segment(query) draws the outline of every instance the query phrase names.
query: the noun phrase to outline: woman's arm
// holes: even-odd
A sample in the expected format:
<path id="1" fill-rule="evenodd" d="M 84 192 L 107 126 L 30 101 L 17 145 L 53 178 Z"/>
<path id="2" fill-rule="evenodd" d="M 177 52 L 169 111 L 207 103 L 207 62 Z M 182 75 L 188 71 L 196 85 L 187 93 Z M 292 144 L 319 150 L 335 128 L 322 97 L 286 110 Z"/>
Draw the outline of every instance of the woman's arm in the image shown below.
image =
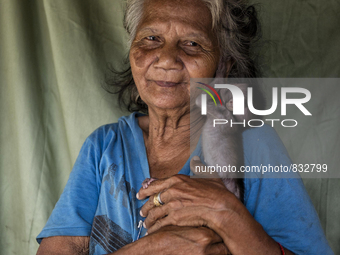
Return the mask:
<path id="1" fill-rule="evenodd" d="M 221 236 L 221 237 L 233 254 L 275 254 L 280 255 L 282 252 L 279 244 L 266 233 L 263 228 L 250 214 L 246 208 L 238 203 L 238 201 L 231 202 L 229 197 L 227 200 L 236 207 L 232 210 L 227 209 L 223 210 L 216 210 L 207 215 L 206 219 L 208 223 L 214 231 Z M 283 247 L 284 251 L 286 255 L 291 255 L 294 253 Z"/>
<path id="2" fill-rule="evenodd" d="M 200 255 L 212 254 L 219 255 L 228 254 L 228 250 L 219 235 L 210 229 L 203 227 L 188 227 L 168 226 L 159 230 L 154 233 L 140 239 L 125 246 L 114 253 L 116 255 L 124 255 L 137 254 L 141 255 L 158 254 L 164 254 L 165 250 L 168 254 L 185 255 L 191 255 L 189 254 Z M 78 236 L 74 237 L 70 236 L 56 236 L 54 237 L 44 238 L 41 243 L 37 255 L 89 255 L 89 237 L 84 237 Z"/>
<path id="3" fill-rule="evenodd" d="M 82 236 L 55 236 L 53 237 L 49 237 L 43 239 L 37 252 L 37 255 L 89 255 L 89 241 L 90 237 Z"/>
<path id="4" fill-rule="evenodd" d="M 125 246 L 113 254 L 118 255 L 124 255 L 137 254 L 141 255 L 160 254 L 193 255 L 208 255 L 212 254 L 217 255 L 226 255 L 230 254 L 221 237 L 212 230 L 205 227 L 190 227 L 166 226 L 159 230 L 136 241 Z"/>

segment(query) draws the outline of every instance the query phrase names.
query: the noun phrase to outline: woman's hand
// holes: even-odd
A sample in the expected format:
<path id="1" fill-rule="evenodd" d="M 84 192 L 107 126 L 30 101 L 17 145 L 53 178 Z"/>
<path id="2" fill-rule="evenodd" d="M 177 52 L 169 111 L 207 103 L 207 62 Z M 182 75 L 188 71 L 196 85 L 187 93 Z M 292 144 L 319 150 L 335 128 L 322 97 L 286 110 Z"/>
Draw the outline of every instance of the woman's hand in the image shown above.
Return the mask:
<path id="1" fill-rule="evenodd" d="M 254 219 L 239 199 L 233 194 L 226 189 L 221 179 L 204 179 L 192 178 L 182 175 L 176 175 L 169 178 L 155 181 L 151 183 L 147 189 L 141 189 L 137 195 L 137 199 L 144 199 L 150 197 L 148 202 L 141 208 L 141 215 L 146 218 L 144 222 L 149 234 L 153 233 L 169 225 L 198 227 L 203 226 L 210 228 L 222 238 L 224 243 L 233 255 L 242 254 L 281 254 L 278 244 L 265 232 L 260 224 Z M 161 192 L 161 199 L 164 205 L 159 207 L 155 206 L 153 201 L 154 195 L 159 193 Z M 197 165 L 203 165 L 200 161 L 191 160 L 191 170 Z M 292 254 L 287 251 L 286 254 Z"/>
<path id="2" fill-rule="evenodd" d="M 140 214 L 145 217 L 144 225 L 148 230 L 148 234 L 156 231 L 162 227 L 169 225 L 186 226 L 206 226 L 211 227 L 211 223 L 206 216 L 208 212 L 229 208 L 233 209 L 235 203 L 241 203 L 233 194 L 226 189 L 220 178 L 213 179 L 193 178 L 183 175 L 176 175 L 169 178 L 157 180 L 151 183 L 147 189 L 142 189 L 137 193 L 138 199 L 143 199 L 150 197 L 146 204 L 142 208 Z M 161 192 L 161 199 L 164 205 L 160 207 L 155 207 L 153 200 L 154 195 L 159 193 Z M 194 158 L 191 162 L 192 169 L 197 165 L 202 163 Z"/>
<path id="3" fill-rule="evenodd" d="M 227 248 L 223 242 L 222 238 L 218 235 L 212 230 L 208 228 L 204 227 L 189 227 L 167 226 L 155 232 L 149 236 L 156 238 L 150 243 L 160 246 L 159 249 L 162 253 L 158 253 L 163 255 L 165 250 L 167 254 L 181 254 L 185 255 L 192 254 L 228 254 L 229 252 Z"/>

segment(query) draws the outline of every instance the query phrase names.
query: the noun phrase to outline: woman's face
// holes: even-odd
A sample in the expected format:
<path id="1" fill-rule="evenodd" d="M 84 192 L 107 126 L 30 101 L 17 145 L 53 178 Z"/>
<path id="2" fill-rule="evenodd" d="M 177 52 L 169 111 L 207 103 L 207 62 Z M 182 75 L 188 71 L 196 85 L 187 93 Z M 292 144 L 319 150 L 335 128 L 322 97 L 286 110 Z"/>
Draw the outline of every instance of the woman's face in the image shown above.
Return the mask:
<path id="1" fill-rule="evenodd" d="M 216 36 L 212 29 L 212 23 L 210 11 L 200 0 L 174 0 L 170 1 L 158 0 L 149 0 L 144 7 L 144 14 L 140 23 L 137 29 L 136 37 L 132 43 L 129 56 L 133 77 L 142 100 L 151 108 L 172 109 L 181 108 L 189 106 L 190 86 L 190 78 L 209 78 L 214 77 L 218 64 L 219 58 L 219 50 Z"/>

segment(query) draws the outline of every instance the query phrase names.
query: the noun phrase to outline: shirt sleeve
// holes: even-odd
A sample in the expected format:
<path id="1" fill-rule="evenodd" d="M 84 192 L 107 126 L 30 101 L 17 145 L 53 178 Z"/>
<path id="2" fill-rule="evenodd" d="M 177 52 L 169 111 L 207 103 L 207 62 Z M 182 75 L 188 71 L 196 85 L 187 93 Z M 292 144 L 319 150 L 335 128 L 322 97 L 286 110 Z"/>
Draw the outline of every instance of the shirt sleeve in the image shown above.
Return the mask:
<path id="1" fill-rule="evenodd" d="M 275 175 L 269 174 L 265 174 L 259 178 L 245 178 L 245 204 L 247 208 L 256 220 L 261 224 L 268 235 L 288 249 L 297 254 L 334 254 L 330 248 L 311 200 L 299 175 L 295 173 L 295 179 L 292 174 L 279 173 Z M 272 166 L 289 166 L 291 161 L 285 148 L 274 129 L 266 125 L 265 127 L 251 131 L 244 135 L 245 157 L 246 165 L 267 166 L 270 164 Z"/>
<path id="2" fill-rule="evenodd" d="M 99 193 L 101 182 L 99 167 L 101 155 L 102 136 L 99 129 L 88 137 L 82 147 L 75 163 L 63 192 L 45 226 L 41 232 L 37 237 L 37 242 L 40 243 L 43 238 L 53 236 L 90 236 L 92 225 L 98 202 Z"/>

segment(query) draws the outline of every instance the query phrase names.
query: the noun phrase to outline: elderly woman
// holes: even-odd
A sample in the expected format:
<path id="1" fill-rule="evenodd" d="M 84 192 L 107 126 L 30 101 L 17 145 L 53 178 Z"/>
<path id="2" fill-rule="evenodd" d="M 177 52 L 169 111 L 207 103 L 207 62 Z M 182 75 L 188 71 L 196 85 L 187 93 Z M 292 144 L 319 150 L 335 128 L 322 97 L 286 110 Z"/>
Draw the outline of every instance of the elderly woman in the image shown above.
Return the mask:
<path id="1" fill-rule="evenodd" d="M 138 110 L 147 109 L 148 115 L 135 112 L 127 117 L 122 117 L 119 122 L 101 127 L 88 137 L 81 150 L 64 191 L 44 229 L 37 238 L 41 243 L 38 254 L 127 254 L 312 254 L 332 254 L 322 230 L 316 213 L 300 179 L 244 179 L 244 204 L 227 190 L 220 179 L 195 179 L 188 177 L 191 168 L 202 163 L 196 156 L 201 154 L 200 146 L 190 152 L 190 78 L 223 77 L 256 77 L 256 69 L 250 58 L 249 44 L 256 33 L 256 16 L 253 8 L 248 8 L 239 0 L 129 0 L 126 13 L 126 26 L 131 38 L 131 46 L 129 54 L 130 69 L 122 75 L 120 97 L 128 91 Z M 245 165 L 273 164 L 291 164 L 284 147 L 274 131 L 268 127 L 246 130 L 243 134 Z M 146 189 L 140 189 L 144 179 L 150 177 L 159 178 Z M 159 206 L 154 196 L 160 193 L 163 206 Z M 129 108 L 134 108 L 131 102 Z"/>

